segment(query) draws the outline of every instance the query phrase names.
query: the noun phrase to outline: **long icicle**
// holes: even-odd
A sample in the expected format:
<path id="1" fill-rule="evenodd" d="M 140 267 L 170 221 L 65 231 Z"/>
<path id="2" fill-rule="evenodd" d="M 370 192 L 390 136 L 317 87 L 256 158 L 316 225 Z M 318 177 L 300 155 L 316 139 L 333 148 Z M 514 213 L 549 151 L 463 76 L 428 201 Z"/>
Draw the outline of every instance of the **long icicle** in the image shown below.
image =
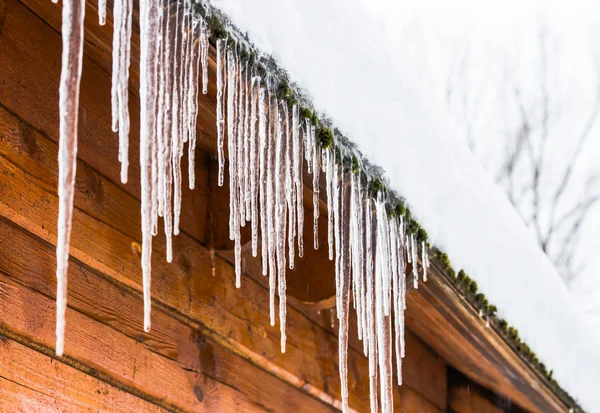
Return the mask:
<path id="1" fill-rule="evenodd" d="M 341 252 L 340 257 L 341 261 L 339 278 L 340 290 L 338 294 L 339 300 L 339 329 L 338 333 L 339 351 L 339 366 L 342 391 L 342 410 L 344 413 L 348 412 L 348 338 L 349 316 L 350 284 L 351 253 L 350 242 L 350 215 L 351 191 L 348 184 L 348 179 L 343 179 L 340 188 L 340 218 L 342 226 L 340 235 L 342 239 L 340 247 Z"/>
<path id="2" fill-rule="evenodd" d="M 142 260 L 144 304 L 144 331 L 150 331 L 151 323 L 150 319 L 151 307 L 150 287 L 151 277 L 152 230 L 152 198 L 152 183 L 151 179 L 152 169 L 152 163 L 151 154 L 155 137 L 155 108 L 156 102 L 155 97 L 156 73 L 155 69 L 156 59 L 157 8 L 156 0 L 141 2 L 140 13 L 141 42 L 140 73 L 140 163 L 141 187 L 142 245 Z"/>
<path id="3" fill-rule="evenodd" d="M 315 143 L 313 146 L 313 151 L 312 155 L 313 159 L 313 208 L 313 229 L 314 249 L 318 251 L 319 245 L 319 228 L 318 224 L 320 213 L 320 189 L 319 185 L 321 169 L 322 151 L 319 144 Z M 310 126 L 307 121 L 307 134 Z"/>
<path id="4" fill-rule="evenodd" d="M 217 139 L 218 161 L 218 185 L 223 187 L 224 179 L 224 167 L 225 163 L 224 142 L 225 130 L 224 107 L 224 103 L 225 99 L 224 94 L 226 75 L 226 68 L 227 64 L 226 59 L 226 51 L 227 39 L 218 39 L 217 44 L 217 111 L 216 119 L 217 125 Z"/>
<path id="5" fill-rule="evenodd" d="M 60 115 L 59 132 L 59 176 L 58 185 L 59 205 L 57 250 L 56 248 L 57 266 L 56 274 L 57 280 L 56 325 L 56 354 L 62 357 L 64 350 L 65 316 L 67 297 L 67 273 L 73 209 L 74 192 L 76 172 L 78 116 L 80 84 L 82 65 L 84 30 L 85 0 L 68 0 L 63 3 L 62 16 L 62 66 L 59 90 L 59 111 Z"/>

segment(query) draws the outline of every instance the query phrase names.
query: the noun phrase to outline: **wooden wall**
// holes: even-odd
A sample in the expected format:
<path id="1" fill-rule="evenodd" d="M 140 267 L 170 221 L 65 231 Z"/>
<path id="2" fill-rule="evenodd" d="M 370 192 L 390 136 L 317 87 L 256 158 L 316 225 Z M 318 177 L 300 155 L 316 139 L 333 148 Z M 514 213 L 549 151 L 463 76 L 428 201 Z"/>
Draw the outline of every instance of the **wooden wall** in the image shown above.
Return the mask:
<path id="1" fill-rule="evenodd" d="M 94 2 L 89 2 L 80 112 L 79 154 L 69 280 L 65 357 L 54 356 L 55 298 L 55 257 L 57 202 L 58 83 L 60 72 L 60 7 L 47 0 L 0 0 L 0 411 L 103 412 L 287 411 L 316 413 L 339 409 L 340 388 L 337 367 L 337 330 L 331 327 L 329 311 L 292 299 L 288 313 L 288 351 L 282 355 L 279 350 L 279 327 L 268 325 L 268 292 L 262 278 L 244 277 L 241 289 L 234 289 L 232 265 L 207 247 L 212 152 L 197 151 L 197 191 L 184 190 L 182 234 L 174 239 L 174 263 L 166 264 L 164 238 L 158 235 L 154 241 L 152 284 L 153 303 L 152 332 L 145 334 L 142 329 L 138 145 L 138 101 L 134 85 L 131 89 L 132 134 L 129 184 L 120 184 L 116 135 L 110 131 L 110 75 L 105 44 L 110 44 L 110 26 L 98 28 Z M 422 413 L 446 411 L 448 397 L 445 361 L 409 332 L 404 370 L 405 386 L 395 388 L 395 411 Z M 365 413 L 369 407 L 368 365 L 354 332 L 349 359 L 351 408 Z M 214 84 L 202 99 L 199 130 L 207 137 L 214 131 Z M 214 66 L 209 76 L 214 80 Z"/>

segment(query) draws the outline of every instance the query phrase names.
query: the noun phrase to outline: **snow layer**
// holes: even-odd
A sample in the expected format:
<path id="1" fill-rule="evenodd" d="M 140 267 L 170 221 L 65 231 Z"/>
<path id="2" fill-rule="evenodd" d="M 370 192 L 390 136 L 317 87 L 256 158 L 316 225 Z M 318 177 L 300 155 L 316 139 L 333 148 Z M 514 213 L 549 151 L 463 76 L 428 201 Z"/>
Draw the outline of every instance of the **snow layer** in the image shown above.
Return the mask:
<path id="1" fill-rule="evenodd" d="M 394 57 L 384 45 L 382 32 L 357 0 L 338 1 L 334 0 L 218 0 L 213 3 L 229 15 L 237 26 L 249 32 L 251 38 L 264 52 L 271 53 L 299 84 L 312 95 L 316 107 L 332 118 L 334 122 L 360 149 L 370 161 L 383 167 L 392 187 L 407 199 L 414 215 L 428 231 L 433 243 L 448 253 L 455 268 L 463 268 L 476 280 L 491 302 L 498 306 L 500 316 L 508 320 L 554 374 L 558 382 L 590 412 L 600 412 L 600 354 L 596 351 L 600 346 L 575 301 L 564 286 L 552 265 L 540 249 L 504 196 L 461 142 L 443 112 L 428 100 L 426 90 L 416 90 L 411 86 L 420 84 L 419 68 L 422 64 L 415 60 L 413 51 L 394 50 Z"/>

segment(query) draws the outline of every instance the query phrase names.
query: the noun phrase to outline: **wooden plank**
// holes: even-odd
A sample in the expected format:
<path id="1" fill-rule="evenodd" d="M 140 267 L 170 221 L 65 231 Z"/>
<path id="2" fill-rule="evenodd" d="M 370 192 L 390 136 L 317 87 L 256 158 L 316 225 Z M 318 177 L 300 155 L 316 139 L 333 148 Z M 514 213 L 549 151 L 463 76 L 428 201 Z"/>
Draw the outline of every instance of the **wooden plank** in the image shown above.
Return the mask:
<path id="1" fill-rule="evenodd" d="M 102 359 L 116 358 L 114 368 L 109 373 L 114 380 L 137 389 L 160 399 L 174 397 L 184 400 L 199 399 L 207 409 L 214 408 L 217 398 L 227 398 L 231 401 L 231 394 L 237 395 L 233 400 L 241 406 L 255 410 L 254 405 L 259 406 L 259 410 L 282 411 L 291 408 L 299 412 L 328 411 L 332 409 L 262 370 L 246 360 L 227 351 L 195 329 L 159 310 L 155 311 L 152 332 L 144 336 L 139 333 L 139 316 L 144 306 L 140 296 L 121 289 L 110 280 L 76 261 L 71 261 L 69 268 L 69 288 L 70 298 L 67 319 L 71 327 L 73 314 L 86 317 L 95 321 L 85 332 L 94 337 L 102 335 L 102 329 L 107 326 L 129 338 L 110 345 L 103 340 L 89 343 L 87 337 L 78 337 L 76 349 L 82 345 L 91 354 L 84 359 L 75 352 L 68 352 L 68 356 L 98 371 L 108 371 L 107 366 L 113 366 L 113 362 Z M 8 274 L 16 283 L 17 296 L 24 295 L 35 300 L 54 298 L 55 283 L 52 271 L 54 264 L 54 255 L 50 246 L 17 228 L 0 221 L 0 248 L 9 259 L 0 262 L 0 285 L 10 284 L 1 274 Z M 142 347 L 173 362 L 170 368 L 174 372 L 148 365 L 148 358 L 138 351 L 137 347 Z M 157 386 L 164 385 L 163 380 L 174 380 L 182 372 L 195 379 L 187 383 L 177 382 L 177 392 L 170 397 L 171 388 L 152 387 L 149 394 L 147 381 L 156 382 Z M 40 335 L 37 328 L 50 329 L 47 336 L 52 338 L 53 318 L 49 315 L 49 322 L 41 326 L 37 325 L 24 331 L 26 336 L 36 340 Z M 123 352 L 134 358 L 132 376 L 127 372 L 132 363 L 116 365 L 117 361 L 122 363 L 121 357 L 115 357 L 115 347 L 121 347 Z M 194 410 L 197 406 L 185 405 L 179 408 Z M 12 328 L 7 319 L 3 324 L 3 328 Z M 131 349 L 128 344 L 135 341 L 137 349 Z M 31 314 L 18 314 L 23 318 L 31 318 Z"/>
<path id="2" fill-rule="evenodd" d="M 60 73 L 61 40 L 59 34 L 17 0 L 5 0 L 2 19 L 3 27 L 0 40 L 0 102 L 11 112 L 16 114 L 27 123 L 41 131 L 54 142 L 58 142 L 58 86 Z M 128 184 L 120 184 L 120 165 L 117 158 L 118 150 L 118 136 L 111 131 L 110 75 L 89 58 L 84 56 L 81 86 L 79 126 L 79 157 L 86 160 L 90 166 L 139 199 L 140 189 L 139 164 L 139 100 L 130 93 L 129 105 L 131 120 Z M 190 191 L 187 185 L 183 185 L 181 228 L 196 239 L 203 240 L 206 200 L 202 191 Z M 60 16 L 60 6 L 49 3 L 54 13 Z M 197 184 L 202 187 L 206 174 L 197 176 Z M 188 170 L 185 161 L 183 167 Z"/>
<path id="3" fill-rule="evenodd" d="M 0 340 L 0 411 L 9 412 L 78 412 L 127 413 L 132 411 L 153 413 L 166 412 L 166 410 L 85 374 L 73 368 L 11 340 L 5 338 Z"/>

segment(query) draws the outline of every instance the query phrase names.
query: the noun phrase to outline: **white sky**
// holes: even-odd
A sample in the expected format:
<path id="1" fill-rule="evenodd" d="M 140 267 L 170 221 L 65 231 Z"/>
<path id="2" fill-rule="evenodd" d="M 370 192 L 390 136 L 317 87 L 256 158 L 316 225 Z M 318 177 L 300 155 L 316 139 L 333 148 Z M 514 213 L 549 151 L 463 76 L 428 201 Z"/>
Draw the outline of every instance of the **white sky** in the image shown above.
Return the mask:
<path id="1" fill-rule="evenodd" d="M 554 130 L 558 137 L 549 155 L 559 163 L 572 138 L 579 136 L 571 131 L 581 127 L 593 104 L 600 73 L 600 2 L 583 0 L 565 1 L 529 0 L 496 2 L 476 0 L 435 1 L 431 0 L 361 0 L 362 5 L 381 25 L 384 35 L 382 40 L 391 48 L 399 51 L 397 57 L 411 61 L 402 63 L 403 68 L 409 65 L 420 75 L 412 77 L 422 80 L 422 84 L 413 86 L 427 91 L 443 105 L 449 73 L 457 55 L 469 46 L 470 52 L 468 80 L 471 84 L 470 95 L 480 97 L 476 104 L 478 115 L 474 128 L 478 145 L 478 156 L 484 164 L 498 162 L 498 142 L 502 142 L 503 111 L 495 98 L 505 76 L 502 68 L 513 67 L 522 84 L 537 85 L 538 68 L 527 59 L 537 57 L 537 33 L 543 21 L 557 50 L 555 67 L 556 93 L 565 104 L 565 114 Z M 600 205 L 597 205 L 586 222 L 578 255 L 586 261 L 586 267 L 569 289 L 600 327 L 600 252 L 600 240 L 597 235 L 600 224 Z M 596 124 L 588 140 L 585 153 L 580 162 L 577 177 L 581 183 L 588 172 L 600 172 L 600 118 Z M 485 135 L 483 149 L 480 135 Z M 486 138 L 490 143 L 486 148 Z"/>

